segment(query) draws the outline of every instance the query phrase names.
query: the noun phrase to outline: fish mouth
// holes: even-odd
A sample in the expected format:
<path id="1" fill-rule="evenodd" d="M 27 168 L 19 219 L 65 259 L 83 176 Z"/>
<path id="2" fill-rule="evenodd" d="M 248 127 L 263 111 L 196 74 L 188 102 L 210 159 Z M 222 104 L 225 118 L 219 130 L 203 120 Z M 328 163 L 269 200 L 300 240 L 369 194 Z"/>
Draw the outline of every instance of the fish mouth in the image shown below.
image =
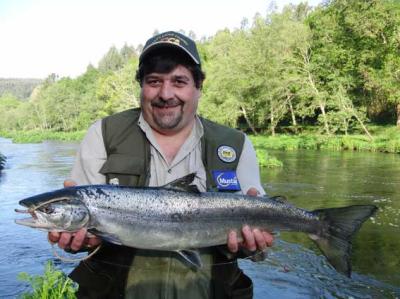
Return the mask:
<path id="1" fill-rule="evenodd" d="M 15 212 L 25 214 L 30 214 L 31 216 L 30 218 L 26 218 L 18 219 L 15 220 L 15 223 L 18 224 L 30 227 L 39 228 L 46 228 L 48 227 L 44 225 L 39 223 L 37 220 L 38 220 L 38 218 L 33 208 L 29 208 L 31 209 L 23 210 L 19 209 L 15 209 Z"/>
<path id="2" fill-rule="evenodd" d="M 16 209 L 15 208 L 15 212 L 20 213 L 26 214 L 29 213 L 32 217 L 33 219 L 37 219 L 37 217 L 35 213 L 35 208 L 30 208 L 26 210 Z"/>

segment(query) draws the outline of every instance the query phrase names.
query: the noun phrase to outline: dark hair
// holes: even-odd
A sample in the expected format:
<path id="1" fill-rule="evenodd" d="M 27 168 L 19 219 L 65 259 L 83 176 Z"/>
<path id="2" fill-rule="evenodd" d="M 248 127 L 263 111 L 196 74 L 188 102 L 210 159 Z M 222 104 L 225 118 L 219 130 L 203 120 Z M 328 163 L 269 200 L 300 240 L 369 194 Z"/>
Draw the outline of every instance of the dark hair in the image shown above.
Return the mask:
<path id="1" fill-rule="evenodd" d="M 163 74 L 168 73 L 175 69 L 179 64 L 187 68 L 191 73 L 193 77 L 195 84 L 196 88 L 200 89 L 205 78 L 205 74 L 201 69 L 200 65 L 195 64 L 191 58 L 180 50 L 172 48 L 168 49 L 161 49 L 153 50 L 153 52 L 145 57 L 139 67 L 136 73 L 136 79 L 142 87 L 143 80 L 145 76 L 149 74 L 154 72 Z"/>

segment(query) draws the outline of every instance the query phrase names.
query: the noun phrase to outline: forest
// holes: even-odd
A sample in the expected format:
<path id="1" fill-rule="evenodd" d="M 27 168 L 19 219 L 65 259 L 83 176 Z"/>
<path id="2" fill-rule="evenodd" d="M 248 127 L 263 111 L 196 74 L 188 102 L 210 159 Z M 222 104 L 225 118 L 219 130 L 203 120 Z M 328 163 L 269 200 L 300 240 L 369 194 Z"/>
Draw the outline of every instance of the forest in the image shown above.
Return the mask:
<path id="1" fill-rule="evenodd" d="M 221 30 L 211 37 L 197 39 L 192 31 L 188 34 L 197 41 L 202 60 L 202 66 L 206 74 L 200 105 L 200 114 L 215 121 L 253 133 L 273 136 L 280 133 L 299 134 L 306 131 L 328 136 L 354 134 L 362 134 L 372 139 L 371 126 L 391 126 L 400 128 L 400 1 L 390 0 L 330 0 L 312 9 L 307 3 L 286 6 L 281 12 L 271 9 L 267 15 L 256 14 L 252 20 L 243 19 L 239 29 L 231 30 Z M 120 50 L 113 45 L 96 66 L 89 65 L 84 73 L 76 78 L 60 77 L 56 74 L 50 74 L 47 78 L 37 82 L 31 94 L 4 92 L 0 94 L 0 132 L 14 131 L 71 132 L 84 131 L 96 120 L 119 111 L 139 105 L 139 85 L 134 79 L 141 45 L 131 46 L 126 44 Z"/>

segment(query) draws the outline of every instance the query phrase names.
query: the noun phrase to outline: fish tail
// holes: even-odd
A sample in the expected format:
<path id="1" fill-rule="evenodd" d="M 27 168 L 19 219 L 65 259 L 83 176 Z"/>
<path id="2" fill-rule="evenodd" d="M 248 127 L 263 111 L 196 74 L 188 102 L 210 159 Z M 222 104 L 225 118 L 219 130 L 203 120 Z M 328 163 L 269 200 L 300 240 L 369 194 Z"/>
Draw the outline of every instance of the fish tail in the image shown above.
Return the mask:
<path id="1" fill-rule="evenodd" d="M 309 236 L 315 241 L 322 252 L 327 258 L 331 265 L 338 271 L 350 277 L 351 275 L 351 252 L 352 244 L 351 240 L 354 235 L 360 228 L 363 223 L 376 212 L 377 207 L 373 205 L 355 205 L 353 206 L 337 208 L 322 209 L 313 211 L 315 213 L 319 216 L 320 220 L 324 223 L 322 231 L 315 235 Z"/>

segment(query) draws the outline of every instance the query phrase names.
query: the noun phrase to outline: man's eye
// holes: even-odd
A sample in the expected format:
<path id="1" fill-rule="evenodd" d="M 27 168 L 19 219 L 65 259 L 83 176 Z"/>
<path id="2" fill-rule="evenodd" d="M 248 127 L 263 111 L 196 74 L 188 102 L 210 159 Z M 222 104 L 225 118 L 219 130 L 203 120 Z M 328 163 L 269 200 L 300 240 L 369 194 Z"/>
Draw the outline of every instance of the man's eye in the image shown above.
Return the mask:
<path id="1" fill-rule="evenodd" d="M 174 82 L 176 86 L 184 86 L 188 83 L 186 81 L 182 80 L 177 80 Z"/>

